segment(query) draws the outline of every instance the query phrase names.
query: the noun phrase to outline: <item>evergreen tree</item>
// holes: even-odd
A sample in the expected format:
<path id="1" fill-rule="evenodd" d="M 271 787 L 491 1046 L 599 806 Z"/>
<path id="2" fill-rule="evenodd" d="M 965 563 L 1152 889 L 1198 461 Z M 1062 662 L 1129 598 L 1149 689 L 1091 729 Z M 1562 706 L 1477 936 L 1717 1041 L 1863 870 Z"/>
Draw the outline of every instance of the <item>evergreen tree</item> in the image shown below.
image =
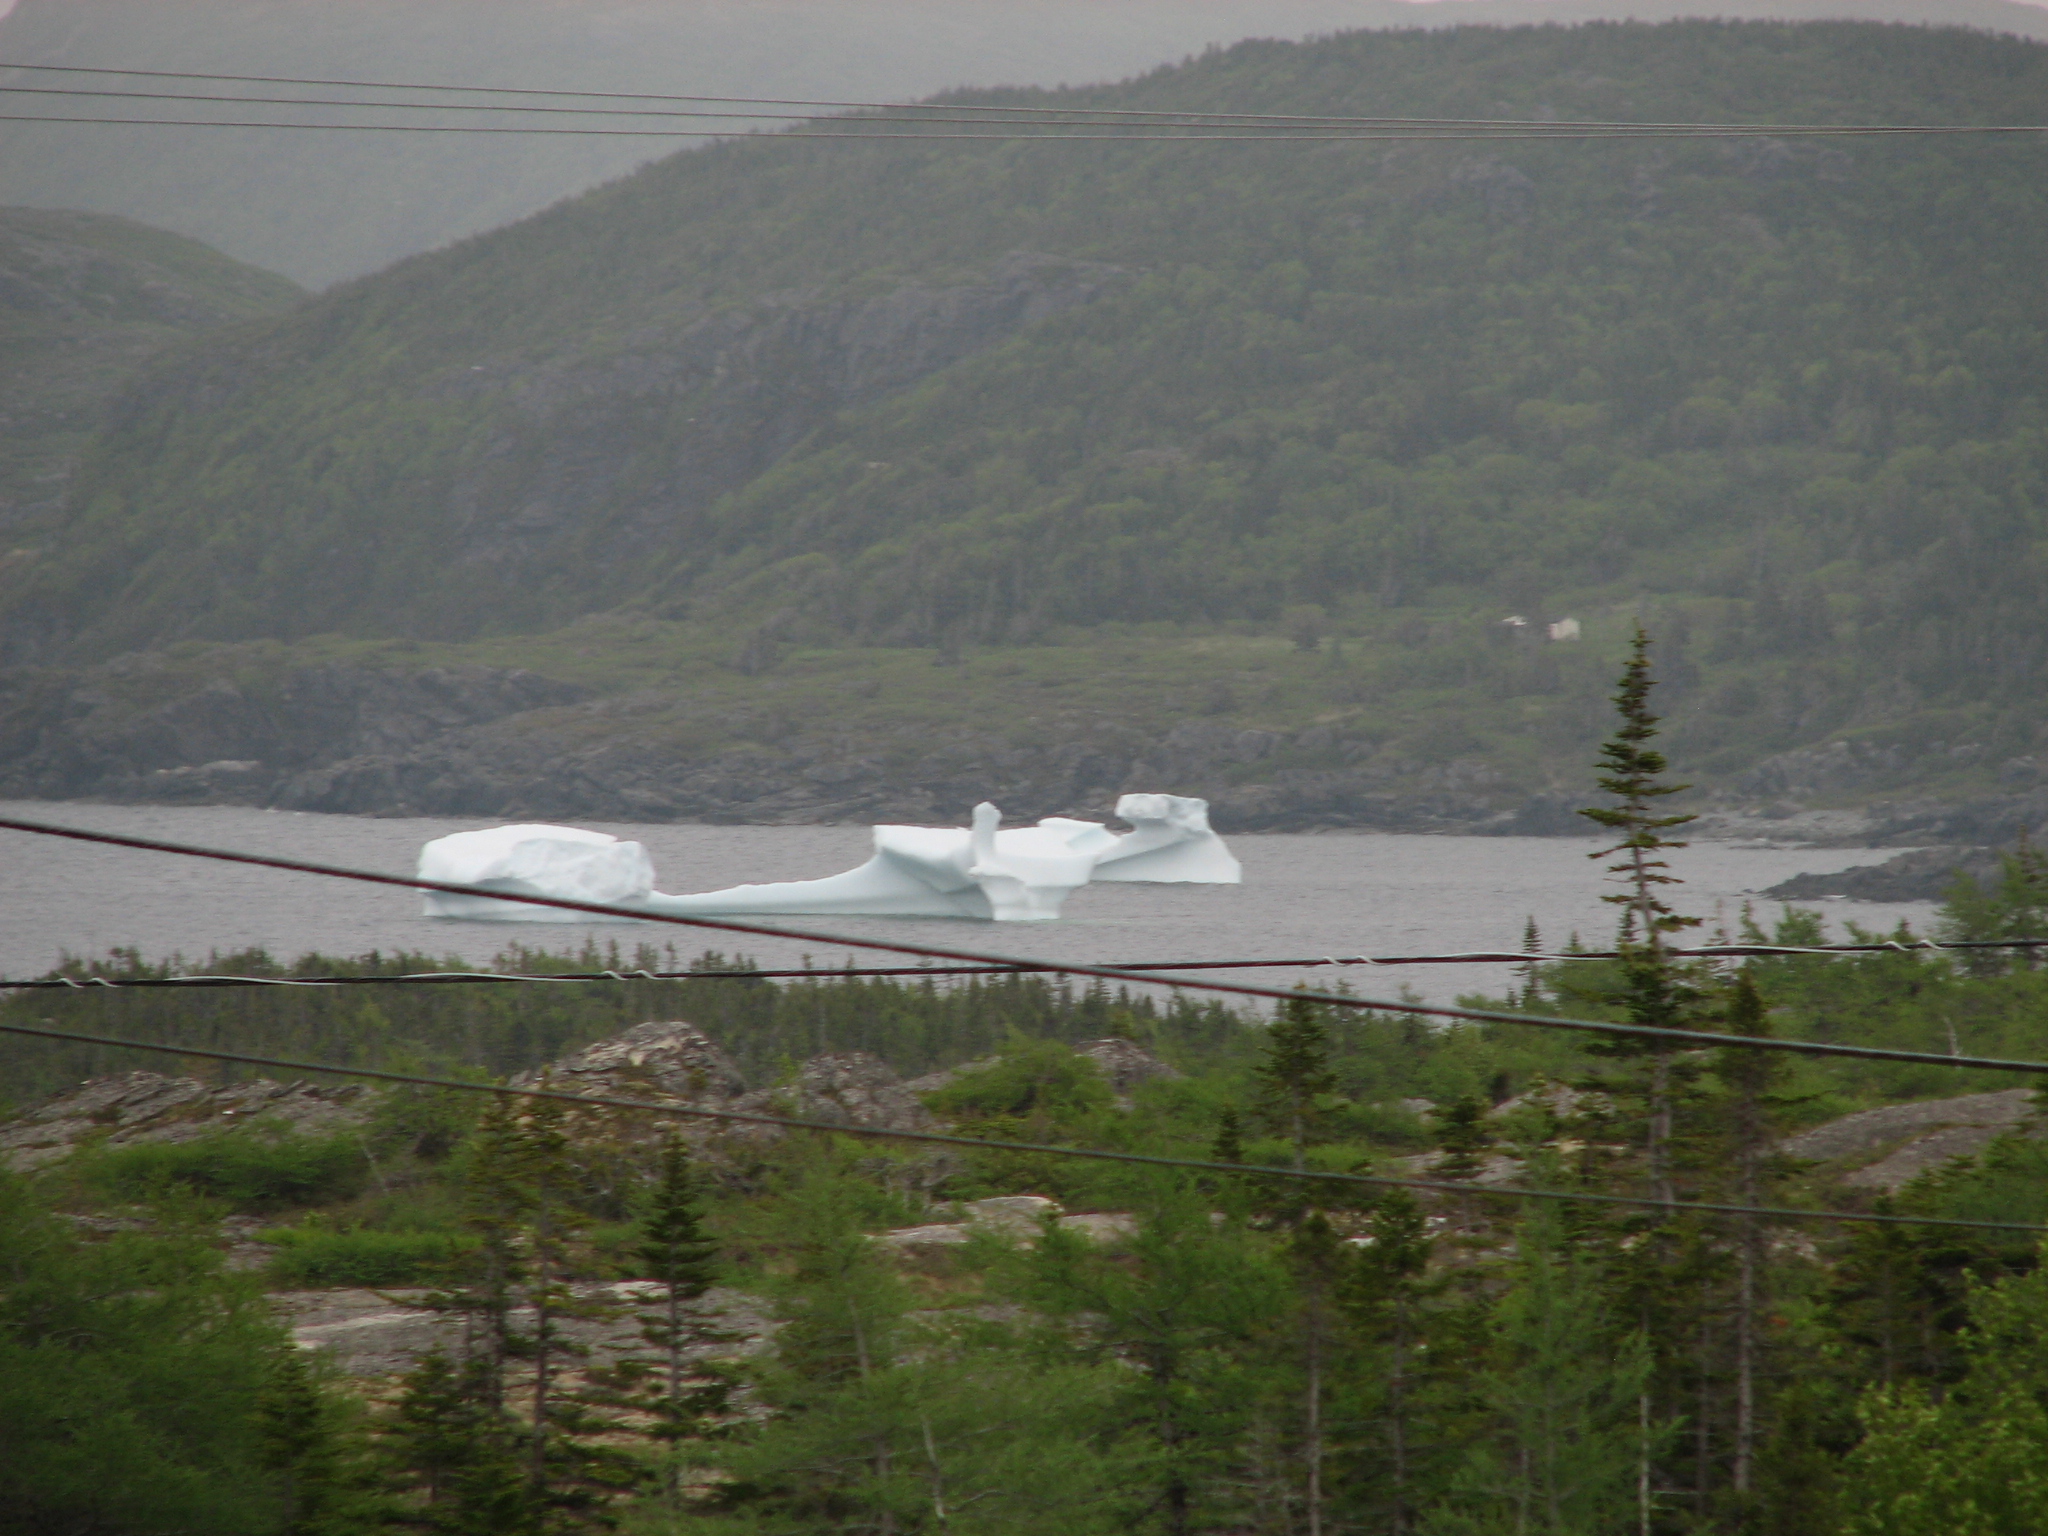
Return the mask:
<path id="1" fill-rule="evenodd" d="M 2048 937 L 2048 852 L 2036 846 L 2024 832 L 2013 849 L 2000 855 L 2001 871 L 1995 886 L 1988 890 L 1972 875 L 1961 873 L 1946 891 L 1938 925 L 1942 938 L 1951 941 L 1991 941 Z M 1970 954 L 1963 964 L 1976 975 L 1993 975 L 2010 968 L 2033 970 L 2038 963 L 2038 951 L 2026 949 L 2008 952 L 1990 951 Z"/>
<path id="2" fill-rule="evenodd" d="M 1938 1401 L 1919 1383 L 1871 1389 L 1860 1408 L 1867 1437 L 1848 1459 L 1847 1475 L 1857 1494 L 1845 1528 L 1849 1536 L 2027 1536 L 2048 1528 L 2048 1271 L 2038 1270 L 1982 1288 L 1971 1298 L 1969 1327 L 1962 1341 L 1967 1368 L 1953 1387 Z"/>
<path id="3" fill-rule="evenodd" d="M 1522 969 L 1524 982 L 1519 1004 L 1524 1010 L 1533 1011 L 1541 1007 L 1543 1000 L 1540 962 L 1532 958 Z M 1542 954 L 1541 934 L 1534 917 L 1531 913 L 1526 919 L 1522 942 L 1522 952 L 1533 957 Z"/>
<path id="4" fill-rule="evenodd" d="M 1120 1395 L 1120 1414 L 1150 1442 L 1137 1464 L 1147 1472 L 1145 1484 L 1128 1488 L 1130 1524 L 1182 1536 L 1226 1522 L 1235 1506 L 1232 1475 L 1253 1401 L 1249 1372 L 1251 1344 L 1284 1308 L 1286 1273 L 1235 1223 L 1217 1220 L 1186 1190 L 1164 1182 L 1149 1186 L 1139 1232 L 1124 1255 L 1111 1255 L 1074 1234 L 1054 1228 L 1041 1239 L 1025 1270 L 1025 1297 L 1056 1318 L 1089 1317 L 1089 1326 L 1073 1335 L 1072 1348 L 1088 1361 L 1119 1360 L 1129 1367 Z"/>
<path id="5" fill-rule="evenodd" d="M 1263 1118 L 1289 1140 L 1293 1168 L 1305 1168 L 1307 1148 L 1318 1135 L 1327 1112 L 1319 1101 L 1335 1089 L 1336 1079 L 1329 1065 L 1329 1037 L 1322 1007 L 1304 995 L 1289 998 L 1267 1029 L 1265 1057 L 1257 1070 L 1258 1088 L 1257 1106 Z"/>
<path id="6" fill-rule="evenodd" d="M 1533 1536 L 1618 1536 L 1636 1526 L 1648 1499 L 1647 1470 L 1661 1432 L 1643 1418 L 1653 1364 L 1647 1342 L 1606 1307 L 1595 1270 L 1573 1254 L 1557 1211 L 1542 1203 L 1518 1227 L 1513 1282 L 1494 1307 L 1487 1360 L 1475 1382 L 1488 1432 L 1469 1450 L 1429 1528 L 1448 1533 L 1514 1531 Z"/>
<path id="7" fill-rule="evenodd" d="M 1431 1348 L 1434 1319 L 1430 1309 L 1444 1285 L 1429 1275 L 1431 1247 L 1426 1216 L 1411 1195 L 1397 1190 L 1383 1197 L 1372 1213 L 1365 1242 L 1336 1294 L 1358 1348 L 1351 1379 L 1357 1385 L 1355 1415 L 1365 1429 L 1352 1448 L 1348 1503 L 1363 1509 L 1373 1524 L 1391 1536 L 1407 1536 L 1415 1530 L 1430 1466 L 1438 1449 L 1419 1433 L 1425 1402 L 1444 1362 Z"/>
<path id="8" fill-rule="evenodd" d="M 1232 1106 L 1226 1105 L 1219 1114 L 1216 1134 L 1210 1150 L 1210 1161 L 1238 1164 L 1244 1161 L 1241 1123 L 1237 1110 Z"/>
<path id="9" fill-rule="evenodd" d="M 1462 1094 L 1439 1108 L 1434 1118 L 1435 1139 L 1442 1155 L 1431 1171 L 1435 1177 L 1456 1180 L 1470 1179 L 1482 1170 L 1481 1156 L 1495 1141 L 1488 1124 L 1486 1107 L 1471 1094 Z"/>
<path id="10" fill-rule="evenodd" d="M 25 1180 L 0 1167 L 0 1531 L 9 1536 L 49 1536 L 53 1533 L 204 1532 L 209 1536 L 269 1536 L 292 1517 L 289 1454 L 301 1453 L 310 1472 L 325 1448 L 323 1407 L 294 1385 L 288 1407 L 278 1388 L 291 1370 L 292 1347 L 253 1278 L 225 1273 L 212 1241 L 219 1229 L 171 1206 L 158 1207 L 153 1227 L 87 1243 Z"/>
<path id="11" fill-rule="evenodd" d="M 1694 814 L 1658 814 L 1656 802 L 1691 786 L 1663 782 L 1667 759 L 1652 747 L 1659 721 L 1648 706 L 1652 687 L 1649 633 L 1638 623 L 1613 703 L 1621 722 L 1602 749 L 1598 787 L 1617 798 L 1618 805 L 1582 809 L 1579 813 L 1618 837 L 1613 844 L 1589 856 L 1597 859 L 1618 858 L 1607 869 L 1625 888 L 1601 899 L 1622 908 L 1619 937 L 1626 1013 L 1631 1022 L 1665 1028 L 1682 1028 L 1693 993 L 1665 954 L 1667 937 L 1701 921 L 1674 913 L 1662 896 L 1663 888 L 1679 883 L 1662 854 L 1685 846 L 1664 834 L 1695 819 Z M 1670 1087 L 1671 1045 L 1660 1041 L 1647 1047 L 1608 1046 L 1610 1054 L 1648 1054 L 1651 1064 L 1646 1096 L 1646 1148 L 1654 1197 L 1668 1204 L 1676 1199 L 1668 1153 L 1672 1134 Z"/>
<path id="12" fill-rule="evenodd" d="M 272 1356 L 269 1375 L 257 1404 L 263 1461 L 279 1479 L 284 1514 L 277 1536 L 348 1536 L 374 1523 L 379 1516 L 368 1490 L 374 1477 L 363 1456 L 363 1443 L 346 1420 L 341 1399 L 323 1386 L 314 1363 L 303 1350 L 292 1348 Z"/>
<path id="13" fill-rule="evenodd" d="M 506 1362 L 524 1344 L 511 1326 L 520 1286 L 527 1273 L 524 1237 L 533 1206 L 519 1114 L 514 1099 L 495 1096 L 481 1116 L 465 1150 L 461 1183 L 463 1222 L 479 1241 L 467 1283 L 434 1296 L 428 1305 L 465 1315 L 467 1354 L 479 1364 L 474 1384 L 491 1413 L 503 1412 Z"/>
<path id="14" fill-rule="evenodd" d="M 676 1444 L 698 1417 L 684 1391 L 683 1353 L 689 1338 L 683 1309 L 706 1294 L 716 1277 L 717 1244 L 702 1231 L 687 1147 L 679 1136 L 671 1134 L 664 1143 L 636 1255 L 643 1272 L 662 1286 L 662 1313 L 643 1327 L 643 1336 L 663 1352 L 664 1388 L 661 1399 L 662 1435 L 670 1447 L 666 1485 L 672 1502 L 680 1495 L 680 1470 L 675 1460 Z"/>
<path id="15" fill-rule="evenodd" d="M 1748 1505 L 1754 1492 L 1759 1428 L 1757 1407 L 1763 1343 L 1760 1324 L 1766 1301 L 1768 1268 L 1762 1223 L 1753 1214 L 1738 1217 L 1735 1233 L 1737 1276 L 1734 1314 L 1735 1402 L 1731 1488 L 1739 1509 Z M 1782 1061 L 1771 1051 L 1732 1047 L 1722 1050 L 1716 1072 L 1727 1089 L 1727 1139 L 1732 1167 L 1734 1204 L 1753 1207 L 1764 1203 L 1774 1129 L 1770 1122 L 1771 1090 L 1783 1074 Z M 1729 1035 L 1751 1039 L 1769 1037 L 1770 1029 L 1764 1003 L 1750 975 L 1737 976 L 1727 995 L 1726 1024 Z"/>

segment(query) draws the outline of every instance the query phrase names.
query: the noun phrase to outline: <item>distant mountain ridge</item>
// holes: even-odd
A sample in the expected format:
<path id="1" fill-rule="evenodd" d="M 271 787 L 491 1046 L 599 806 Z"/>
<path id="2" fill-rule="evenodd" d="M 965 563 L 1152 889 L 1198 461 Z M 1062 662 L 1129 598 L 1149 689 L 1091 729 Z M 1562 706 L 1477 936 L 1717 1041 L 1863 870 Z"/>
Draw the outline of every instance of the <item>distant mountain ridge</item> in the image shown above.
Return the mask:
<path id="1" fill-rule="evenodd" d="M 253 74 L 817 99 L 906 100 L 957 87 L 1052 86 L 1127 79 L 1245 37 L 1296 38 L 1349 30 L 1694 18 L 1845 19 L 1965 27 L 2048 40 L 2048 9 L 2011 0 L 1220 0 L 622 0 L 178 0 L 24 0 L 0 22 L 0 58 L 13 63 L 103 65 Z M 320 287 L 522 217 L 660 157 L 667 146 L 628 140 L 259 133 L 0 124 L 0 203 L 71 207 L 131 217 L 204 240 L 240 258 Z M 157 102 L 23 98 L 45 115 L 162 117 L 182 110 Z M 165 89 L 165 83 L 72 80 L 120 89 Z M 62 78 L 0 75 L 9 84 L 50 87 Z"/>

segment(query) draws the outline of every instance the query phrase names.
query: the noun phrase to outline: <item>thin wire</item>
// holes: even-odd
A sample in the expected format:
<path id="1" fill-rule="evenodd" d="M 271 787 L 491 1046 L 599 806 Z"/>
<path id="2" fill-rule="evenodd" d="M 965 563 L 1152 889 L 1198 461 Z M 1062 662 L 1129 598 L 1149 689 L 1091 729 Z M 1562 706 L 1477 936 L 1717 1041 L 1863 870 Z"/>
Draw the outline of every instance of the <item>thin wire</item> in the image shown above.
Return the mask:
<path id="1" fill-rule="evenodd" d="M 225 104 L 309 106 L 431 112 L 528 113 L 560 115 L 787 121 L 805 120 L 805 113 L 724 111 L 472 103 L 390 102 L 308 98 L 288 98 L 0 85 L 0 92 L 48 96 Z M 985 124 L 1002 127 L 1001 121 L 982 117 L 941 115 L 944 109 L 934 108 L 908 116 L 864 115 L 828 120 L 853 122 Z M 1133 128 L 1152 126 L 1187 130 L 1191 137 L 1209 128 L 1247 130 L 1259 127 L 1257 123 L 1214 120 L 1190 113 L 1201 120 L 1174 123 L 1132 124 Z M 1279 122 L 1272 125 L 1272 132 L 1314 130 L 1338 136 L 1353 132 L 1348 123 Z M 1116 128 L 1120 125 L 1076 114 L 1046 121 L 1048 127 Z M 1517 125 L 1545 129 L 1547 124 Z M 1394 122 L 1370 126 L 1394 128 Z M 1428 132 L 1418 123 L 1417 132 Z"/>
<path id="2" fill-rule="evenodd" d="M 522 1088 L 188 1046 L 148 1042 L 1 1022 L 0 1032 L 109 1047 L 466 1092 L 483 1093 L 861 1137 L 1172 1168 L 1249 1177 L 1279 1177 L 1321 1182 L 1426 1190 L 1467 1196 L 1478 1194 L 1647 1208 L 1661 1211 L 1860 1223 L 1950 1226 L 2006 1231 L 2048 1232 L 2047 1226 L 1959 1218 L 1806 1210 L 1709 1202 L 1680 1202 L 1641 1197 L 1369 1175 L 1253 1165 L 875 1127 L 862 1127 L 795 1117 L 708 1108 L 542 1088 Z"/>
<path id="3" fill-rule="evenodd" d="M 1120 143 L 1356 143 L 1450 139 L 1609 139 L 1613 137 L 1750 137 L 1745 133 L 1643 133 L 1637 136 L 1614 133 L 1275 133 L 919 133 L 852 133 L 790 129 L 781 133 L 722 133 L 716 129 L 601 129 L 597 127 L 469 127 L 455 123 L 267 123 L 206 117 L 53 117 L 23 113 L 0 113 L 0 123 L 85 123 L 107 127 L 251 127 L 310 133 L 515 133 L 596 139 L 752 139 L 771 144 L 790 139 L 922 139 L 936 143 L 1018 143 L 1051 139 Z M 1965 129 L 1971 133 L 2040 133 L 2041 129 Z"/>
<path id="4" fill-rule="evenodd" d="M 1568 139 L 1591 137 L 1682 139 L 1689 137 L 1752 137 L 1763 130 L 1735 123 L 1546 123 L 1483 119 L 1278 119 L 1275 123 L 1188 112 L 1173 123 L 1135 123 L 1129 126 L 1174 129 L 1172 134 L 1119 132 L 1095 136 L 1137 139 L 1176 137 L 1246 141 L 1313 139 L 1476 137 L 1443 133 L 1439 127 L 1482 127 L 1481 137 Z M 19 96 L 90 96 L 120 100 L 183 100 L 241 106 L 336 106 L 402 113 L 547 113 L 564 117 L 702 117 L 785 123 L 804 121 L 802 113 L 712 113 L 645 106 L 502 106 L 488 102 L 413 102 L 409 100 L 334 100 L 317 96 L 209 96 L 164 90 L 88 90 L 72 86 L 0 86 L 0 91 Z M 1886 125 L 1790 125 L 1771 130 L 1782 135 L 1838 135 L 1842 133 L 2029 133 L 2040 129 L 2002 127 Z M 906 117 L 833 117 L 843 123 L 1002 123 L 986 117 L 949 117 L 938 105 Z M 1047 129 L 1119 129 L 1123 126 L 1078 114 L 1031 121 Z M 1044 131 L 1019 137 L 1071 137 L 1070 133 Z"/>
<path id="5" fill-rule="evenodd" d="M 476 86 L 124 69 L 110 67 L 0 64 L 0 68 L 51 73 L 82 73 L 152 78 L 499 95 L 541 95 L 593 100 L 638 100 L 855 110 L 940 110 L 1012 115 L 1113 117 L 1291 124 L 1474 126 L 1648 129 L 1721 129 L 1746 135 L 1800 132 L 1816 125 L 1775 124 L 1739 125 L 1679 122 L 1633 123 L 1616 120 L 1534 120 L 1207 112 L 1133 109 L 936 103 L 843 101 Z M 1884 131 L 1952 131 L 1946 130 L 1880 129 Z"/>
<path id="6" fill-rule="evenodd" d="M 181 975 L 154 977 L 59 976 L 30 980 L 0 980 L 0 991 L 269 986 L 330 986 L 497 982 L 544 983 L 615 981 L 686 982 L 704 980 L 834 980 L 907 977 L 983 977 L 1066 973 L 1070 968 L 1054 961 L 1018 962 L 1005 965 L 865 967 L 835 967 L 657 970 L 641 968 L 543 973 L 444 971 L 375 975 L 325 975 L 298 977 L 231 975 Z M 1109 969 L 1132 972 L 1460 964 L 1546 964 L 1623 959 L 1619 950 L 1562 952 L 1482 951 L 1443 954 L 1128 962 L 1104 962 Z M 1741 944 L 1665 948 L 1671 958 L 1837 957 L 1849 955 L 2048 948 L 2048 939 L 1941 941 L 1928 939 L 1813 946 Z"/>
<path id="7" fill-rule="evenodd" d="M 1203 980 L 1088 963 L 1059 963 L 1057 972 L 1279 1002 L 1306 1001 L 1345 1009 L 1510 1024 L 1669 1042 L 1691 1049 L 1744 1048 L 1978 1070 L 2048 1074 L 2048 1062 L 1952 1055 L 1575 1019 L 1402 1000 L 1375 999 L 1224 981 Z M 257 855 L 0 817 L 0 828 L 72 840 L 316 875 L 409 890 L 467 896 L 601 916 L 812 943 L 828 949 L 869 949 L 983 966 L 1036 969 L 1046 963 L 996 953 L 765 925 L 723 918 L 664 913 L 564 898 L 535 896 L 264 855 Z"/>

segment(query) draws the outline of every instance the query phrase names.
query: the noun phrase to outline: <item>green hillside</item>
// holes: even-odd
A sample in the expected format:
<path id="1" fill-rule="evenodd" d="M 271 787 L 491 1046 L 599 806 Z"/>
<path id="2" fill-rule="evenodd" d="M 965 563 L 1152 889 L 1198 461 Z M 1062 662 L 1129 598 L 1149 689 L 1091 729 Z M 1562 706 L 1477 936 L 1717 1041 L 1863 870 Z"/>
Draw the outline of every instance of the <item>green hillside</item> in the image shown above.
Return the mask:
<path id="1" fill-rule="evenodd" d="M 1678 743 L 1718 774 L 1839 732 L 1925 762 L 1904 777 L 2017 759 L 2033 744 L 2048 637 L 2041 564 L 2048 205 L 2040 137 L 1807 140 L 1761 137 L 1708 143 L 1183 146 L 746 143 L 676 158 L 512 228 L 406 264 L 180 358 L 131 391 L 83 462 L 62 528 L 0 593 L 0 632 L 14 658 L 83 661 L 175 641 L 403 637 L 554 671 L 617 667 L 658 636 L 667 686 L 687 692 L 713 654 L 752 679 L 789 657 L 1003 653 L 1058 642 L 1131 680 L 1222 635 L 1277 637 L 1279 657 L 1346 658 L 1339 681 L 1170 706 L 1255 726 L 1418 710 L 1443 725 L 1417 761 L 1491 750 L 1528 716 L 1582 715 L 1609 663 L 1525 638 L 1565 615 L 1604 638 L 1637 610 L 1656 616 L 1682 710 Z M 1249 43 L 1120 87 L 974 100 L 1250 111 L 1778 122 L 2033 122 L 2048 96 L 2048 48 L 2007 38 L 1879 25 L 1678 24 L 1350 35 L 1306 45 Z M 838 688 L 817 709 L 860 729 L 863 695 Z M 1537 754 L 1584 754 L 1572 729 Z"/>
<path id="2" fill-rule="evenodd" d="M 62 509 L 71 460 L 97 424 L 99 403 L 159 349 L 238 321 L 274 314 L 304 296 L 295 284 L 235 261 L 196 241 L 112 216 L 0 207 L 0 541 L 15 547 L 53 537 L 51 521 Z M 0 564 L 25 553 L 0 551 Z"/>

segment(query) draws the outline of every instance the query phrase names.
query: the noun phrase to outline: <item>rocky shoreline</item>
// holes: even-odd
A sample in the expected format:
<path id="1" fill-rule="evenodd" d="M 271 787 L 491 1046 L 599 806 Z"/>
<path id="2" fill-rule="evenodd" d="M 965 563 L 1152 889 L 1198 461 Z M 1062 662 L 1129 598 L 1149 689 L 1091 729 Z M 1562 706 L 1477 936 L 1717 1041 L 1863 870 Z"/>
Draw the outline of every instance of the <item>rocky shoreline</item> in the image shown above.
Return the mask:
<path id="1" fill-rule="evenodd" d="M 163 804 L 225 804 L 344 814 L 782 824 L 958 821 L 986 797 L 1014 818 L 1107 814 L 1119 794 L 1139 790 L 1204 796 L 1222 832 L 1375 831 L 1518 836 L 1583 836 L 1582 791 L 1527 792 L 1477 758 L 1387 766 L 1328 726 L 1263 731 L 1196 716 L 1151 731 L 1118 720 L 1078 719 L 1029 748 L 973 724 L 932 735 L 790 724 L 735 733 L 709 703 L 692 719 L 687 700 L 607 696 L 521 668 L 316 665 L 257 680 L 180 677 L 155 655 L 136 655 L 84 672 L 26 669 L 0 674 L 0 798 Z M 1963 800 L 1901 799 L 1823 810 L 1749 793 L 1775 759 L 1725 788 L 1709 791 L 1693 836 L 1825 847 L 1988 847 L 2048 822 L 2048 787 Z M 710 723 L 727 726 L 724 744 L 691 746 Z"/>

